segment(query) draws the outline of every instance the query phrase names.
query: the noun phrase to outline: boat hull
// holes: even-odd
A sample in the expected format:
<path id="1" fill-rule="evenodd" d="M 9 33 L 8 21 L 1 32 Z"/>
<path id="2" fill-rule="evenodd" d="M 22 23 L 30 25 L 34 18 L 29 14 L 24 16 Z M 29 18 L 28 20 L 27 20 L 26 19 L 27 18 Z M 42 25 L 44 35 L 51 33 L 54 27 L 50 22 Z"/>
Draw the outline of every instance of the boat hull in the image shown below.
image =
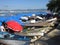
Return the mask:
<path id="1" fill-rule="evenodd" d="M 18 40 L 12 40 L 0 39 L 0 43 L 7 45 L 28 45 L 29 42 L 28 41 Z"/>

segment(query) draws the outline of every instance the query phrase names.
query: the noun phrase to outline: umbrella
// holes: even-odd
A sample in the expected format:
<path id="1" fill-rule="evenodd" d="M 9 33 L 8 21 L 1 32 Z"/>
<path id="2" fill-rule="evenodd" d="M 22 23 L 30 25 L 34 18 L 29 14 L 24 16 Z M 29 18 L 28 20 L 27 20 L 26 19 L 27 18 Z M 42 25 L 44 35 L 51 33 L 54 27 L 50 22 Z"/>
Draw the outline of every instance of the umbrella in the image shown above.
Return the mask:
<path id="1" fill-rule="evenodd" d="M 23 27 L 17 22 L 12 20 L 7 22 L 6 23 L 8 28 L 12 29 L 14 31 L 18 31 L 16 32 L 21 31 L 23 30 Z"/>

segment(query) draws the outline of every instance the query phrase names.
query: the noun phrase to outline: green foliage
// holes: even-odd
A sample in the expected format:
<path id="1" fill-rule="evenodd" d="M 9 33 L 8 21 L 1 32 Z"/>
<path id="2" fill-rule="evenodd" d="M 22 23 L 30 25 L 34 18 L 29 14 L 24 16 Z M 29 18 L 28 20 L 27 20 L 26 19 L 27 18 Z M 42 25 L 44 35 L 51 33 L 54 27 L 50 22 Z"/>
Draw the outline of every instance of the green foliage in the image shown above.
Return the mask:
<path id="1" fill-rule="evenodd" d="M 47 3 L 48 10 L 52 11 L 53 12 L 59 12 L 60 10 L 60 0 L 50 0 L 48 4 Z"/>

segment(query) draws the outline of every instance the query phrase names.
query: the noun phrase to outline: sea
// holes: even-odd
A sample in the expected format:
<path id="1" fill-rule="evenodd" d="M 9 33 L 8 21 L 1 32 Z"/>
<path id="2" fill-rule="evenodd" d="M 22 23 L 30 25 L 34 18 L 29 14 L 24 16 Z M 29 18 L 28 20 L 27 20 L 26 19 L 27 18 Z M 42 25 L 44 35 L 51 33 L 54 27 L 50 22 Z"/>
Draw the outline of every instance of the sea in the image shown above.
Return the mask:
<path id="1" fill-rule="evenodd" d="M 46 12 L 29 12 L 27 13 L 17 13 L 13 14 L 15 13 L 11 14 L 5 13 L 4 14 L 0 14 L 0 26 L 2 23 L 1 22 L 5 21 L 6 22 L 11 20 L 15 20 L 16 21 L 22 25 L 23 24 L 24 25 L 22 21 L 20 19 L 21 17 L 26 16 L 32 16 L 32 14 L 36 14 L 37 15 L 41 14 L 46 15 L 48 13 Z"/>

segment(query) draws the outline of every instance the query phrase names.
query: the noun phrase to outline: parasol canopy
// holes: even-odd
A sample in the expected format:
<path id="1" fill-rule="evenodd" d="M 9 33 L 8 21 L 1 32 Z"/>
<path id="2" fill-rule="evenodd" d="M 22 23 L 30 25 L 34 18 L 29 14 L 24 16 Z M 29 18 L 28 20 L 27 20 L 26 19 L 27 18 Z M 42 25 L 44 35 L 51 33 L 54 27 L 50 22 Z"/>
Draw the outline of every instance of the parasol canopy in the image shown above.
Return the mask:
<path id="1" fill-rule="evenodd" d="M 23 27 L 17 22 L 12 20 L 7 22 L 6 23 L 8 28 L 12 29 L 13 31 L 17 31 L 18 32 L 23 30 Z"/>

